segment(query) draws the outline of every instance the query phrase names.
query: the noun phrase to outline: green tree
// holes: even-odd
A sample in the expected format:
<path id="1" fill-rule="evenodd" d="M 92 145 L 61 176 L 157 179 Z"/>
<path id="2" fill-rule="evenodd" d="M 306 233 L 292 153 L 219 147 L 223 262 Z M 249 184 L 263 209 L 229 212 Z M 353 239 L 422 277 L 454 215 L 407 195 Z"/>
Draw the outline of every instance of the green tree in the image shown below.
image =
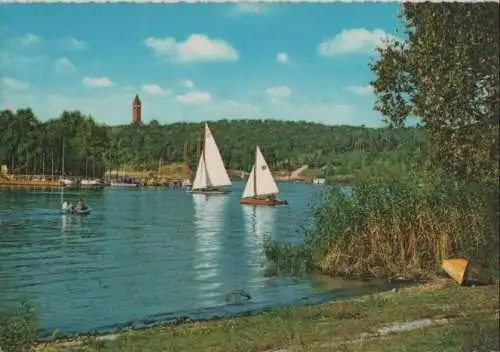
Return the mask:
<path id="1" fill-rule="evenodd" d="M 0 152 L 0 164 L 6 164 L 17 173 L 38 174 L 42 173 L 59 175 L 62 171 L 62 148 L 64 144 L 64 170 L 66 174 L 77 176 L 100 176 L 110 167 L 114 169 L 125 166 L 142 169 L 157 170 L 161 158 L 161 165 L 184 162 L 184 147 L 187 142 L 188 162 L 192 170 L 196 168 L 197 143 L 203 132 L 203 125 L 199 123 L 177 123 L 165 125 L 125 126 L 109 126 L 97 123 L 93 118 L 78 111 L 64 111 L 60 117 L 41 123 L 30 109 L 22 109 L 15 112 L 7 110 L 0 112 L 0 137 L 2 141 Z M 249 171 L 254 160 L 255 145 L 260 145 L 271 168 L 291 171 L 306 164 L 315 169 L 323 168 L 328 164 L 333 166 L 327 175 L 346 174 L 355 175 L 363 168 L 365 174 L 384 175 L 389 164 L 395 174 L 405 172 L 418 162 L 427 143 L 421 128 L 373 128 L 346 126 L 327 126 L 313 123 L 266 120 L 222 120 L 209 123 L 228 168 Z"/>
<path id="2" fill-rule="evenodd" d="M 425 126 L 431 141 L 433 165 L 439 165 L 461 179 L 498 179 L 498 135 L 499 99 L 499 9 L 498 3 L 404 3 L 400 16 L 405 29 L 405 40 L 389 42 L 387 47 L 379 49 L 380 58 L 369 66 L 376 76 L 372 84 L 378 99 L 375 108 L 384 115 L 391 126 L 400 127 L 409 116 L 417 116 Z"/>

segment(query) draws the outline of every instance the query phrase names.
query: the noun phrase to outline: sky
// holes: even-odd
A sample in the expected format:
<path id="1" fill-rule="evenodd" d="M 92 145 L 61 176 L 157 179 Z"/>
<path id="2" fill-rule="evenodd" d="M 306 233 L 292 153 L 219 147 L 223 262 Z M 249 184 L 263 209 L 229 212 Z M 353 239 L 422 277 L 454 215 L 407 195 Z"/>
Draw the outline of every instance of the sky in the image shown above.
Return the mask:
<path id="1" fill-rule="evenodd" d="M 227 4 L 196 3 L 192 4 L 0 4 L 0 109 L 32 108 L 41 121 L 59 116 L 63 110 L 78 110 L 105 124 L 123 124 L 131 122 L 132 99 L 137 93 L 142 101 L 142 120 L 146 123 L 154 119 L 163 124 L 181 121 L 193 122 L 239 118 L 302 120 L 333 125 L 350 125 L 383 126 L 381 115 L 373 110 L 375 96 L 369 84 L 373 77 L 367 64 L 377 56 L 374 47 L 383 45 L 385 37 L 394 37 L 400 24 L 397 18 L 399 3 L 373 3 Z"/>

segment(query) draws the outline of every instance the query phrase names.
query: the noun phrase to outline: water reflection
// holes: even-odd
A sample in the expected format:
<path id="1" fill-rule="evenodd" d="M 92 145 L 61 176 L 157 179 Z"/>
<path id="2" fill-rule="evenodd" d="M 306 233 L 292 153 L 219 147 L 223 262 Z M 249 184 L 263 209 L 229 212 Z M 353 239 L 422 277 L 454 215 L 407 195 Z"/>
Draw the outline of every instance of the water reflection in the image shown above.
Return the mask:
<path id="1" fill-rule="evenodd" d="M 188 194 L 182 190 L 170 190 L 160 191 L 148 189 L 127 190 L 107 189 L 83 194 L 64 192 L 64 199 L 72 202 L 82 196 L 94 211 L 88 216 L 60 216 L 61 192 L 0 191 L 0 311 L 8 311 L 16 306 L 23 297 L 29 298 L 37 310 L 40 327 L 49 334 L 57 328 L 60 334 L 112 329 L 125 323 L 141 321 L 147 318 L 162 320 L 184 315 L 194 318 L 207 318 L 251 310 L 303 302 L 302 297 L 309 297 L 307 304 L 317 300 L 310 282 L 283 277 L 264 277 L 265 260 L 261 243 L 269 235 L 282 242 L 293 243 L 301 239 L 295 231 L 307 218 L 307 204 L 318 188 L 305 184 L 280 184 L 284 198 L 290 201 L 289 206 L 278 208 L 240 206 L 239 199 L 244 186 L 244 182 L 234 182 L 234 193 L 226 196 L 209 196 Z M 253 297 L 243 305 L 226 304 L 226 295 L 234 290 L 244 290 Z"/>
<path id="2" fill-rule="evenodd" d="M 242 206 L 246 228 L 245 244 L 249 255 L 248 268 L 250 272 L 249 286 L 256 297 L 264 288 L 271 281 L 265 277 L 265 266 L 266 260 L 263 251 L 263 244 L 266 238 L 272 237 L 276 230 L 277 209 L 273 207 L 262 207 Z"/>
<path id="3" fill-rule="evenodd" d="M 193 199 L 195 212 L 194 217 L 196 239 L 196 243 L 194 251 L 194 278 L 197 295 L 202 306 L 207 306 L 216 305 L 220 301 L 217 297 L 217 288 L 223 285 L 219 272 L 222 238 L 223 232 L 224 216 L 229 197 L 225 195 L 217 196 L 209 196 L 202 194 L 193 194 Z"/>
<path id="4" fill-rule="evenodd" d="M 60 225 L 61 233 L 65 236 L 66 236 L 71 233 L 78 233 L 82 235 L 81 231 L 86 229 L 84 218 L 84 217 L 76 215 L 61 215 Z"/>
<path id="5" fill-rule="evenodd" d="M 246 243 L 252 258 L 251 262 L 251 266 L 254 270 L 259 272 L 261 267 L 263 242 L 269 237 L 272 237 L 276 230 L 276 225 L 277 209 L 273 207 L 261 207 L 243 206 L 243 211 L 247 230 Z"/>

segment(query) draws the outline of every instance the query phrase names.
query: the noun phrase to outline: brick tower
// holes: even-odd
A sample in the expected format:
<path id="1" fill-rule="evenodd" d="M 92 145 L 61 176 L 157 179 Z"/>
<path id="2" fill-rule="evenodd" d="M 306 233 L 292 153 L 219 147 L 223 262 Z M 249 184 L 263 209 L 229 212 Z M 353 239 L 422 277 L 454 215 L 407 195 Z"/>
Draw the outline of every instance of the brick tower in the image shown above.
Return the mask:
<path id="1" fill-rule="evenodd" d="M 142 123 L 141 112 L 141 108 L 142 104 L 140 99 L 138 95 L 136 94 L 133 100 L 132 109 L 132 120 L 133 124 L 137 125 L 141 125 Z"/>

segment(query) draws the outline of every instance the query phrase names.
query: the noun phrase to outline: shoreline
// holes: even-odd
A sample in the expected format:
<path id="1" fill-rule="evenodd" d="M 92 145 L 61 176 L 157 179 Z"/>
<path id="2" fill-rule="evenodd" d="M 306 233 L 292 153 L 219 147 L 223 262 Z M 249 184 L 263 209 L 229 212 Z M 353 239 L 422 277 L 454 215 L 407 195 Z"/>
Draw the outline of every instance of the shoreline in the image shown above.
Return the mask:
<path id="1" fill-rule="evenodd" d="M 354 299 L 376 294 L 384 293 L 409 287 L 413 287 L 423 283 L 414 280 L 396 281 L 376 279 L 366 280 L 344 278 L 339 276 L 332 278 L 327 276 L 330 281 L 324 281 L 324 285 L 329 288 L 314 292 L 309 296 L 305 296 L 291 303 L 280 305 L 271 305 L 259 308 L 253 308 L 249 306 L 244 310 L 232 313 L 225 310 L 217 310 L 217 306 L 198 309 L 198 317 L 173 313 L 158 313 L 142 318 L 100 327 L 88 331 L 62 333 L 58 338 L 65 340 L 89 336 L 103 336 L 119 334 L 130 331 L 142 331 L 150 329 L 173 326 L 177 326 L 188 323 L 207 323 L 256 316 L 282 309 L 290 309 L 303 308 Z M 37 341 L 44 342 L 51 338 L 55 330 L 40 330 L 40 336 Z M 244 305 L 244 303 L 230 302 L 224 307 L 230 307 L 236 305 Z M 347 285 L 343 286 L 335 279 Z M 356 283 L 360 285 L 355 287 Z"/>
<path id="2" fill-rule="evenodd" d="M 175 325 L 166 325 L 136 329 L 107 334 L 77 336 L 62 338 L 53 337 L 52 341 L 37 341 L 30 344 L 36 351 L 68 351 L 77 346 L 84 351 L 134 351 L 181 350 L 246 351 L 277 351 L 282 348 L 309 347 L 324 345 L 332 346 L 332 335 L 346 340 L 340 343 L 351 345 L 363 343 L 382 337 L 430 326 L 447 326 L 468 316 L 479 316 L 484 323 L 483 315 L 490 317 L 498 313 L 498 280 L 491 286 L 461 287 L 448 280 L 440 280 L 387 292 L 382 292 L 306 306 L 274 309 L 255 315 L 225 318 L 207 321 L 197 321 L 185 320 Z M 233 336 L 238 336 L 243 339 L 237 342 Z M 331 334 L 336 329 L 338 334 Z"/>

